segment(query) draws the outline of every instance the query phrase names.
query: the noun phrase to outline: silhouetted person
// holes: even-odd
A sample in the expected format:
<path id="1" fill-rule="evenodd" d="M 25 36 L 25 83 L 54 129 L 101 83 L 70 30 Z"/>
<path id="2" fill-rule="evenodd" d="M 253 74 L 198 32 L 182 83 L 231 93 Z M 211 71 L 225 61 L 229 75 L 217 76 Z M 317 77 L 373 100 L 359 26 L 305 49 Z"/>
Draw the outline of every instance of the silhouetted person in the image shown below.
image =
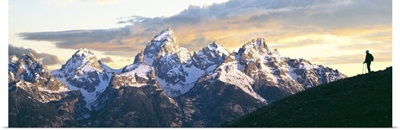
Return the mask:
<path id="1" fill-rule="evenodd" d="M 364 65 L 366 62 L 367 64 L 368 73 L 372 72 L 371 71 L 370 67 L 371 63 L 374 59 L 373 55 L 369 53 L 369 50 L 366 50 L 366 57 L 364 63 L 363 61 Z"/>

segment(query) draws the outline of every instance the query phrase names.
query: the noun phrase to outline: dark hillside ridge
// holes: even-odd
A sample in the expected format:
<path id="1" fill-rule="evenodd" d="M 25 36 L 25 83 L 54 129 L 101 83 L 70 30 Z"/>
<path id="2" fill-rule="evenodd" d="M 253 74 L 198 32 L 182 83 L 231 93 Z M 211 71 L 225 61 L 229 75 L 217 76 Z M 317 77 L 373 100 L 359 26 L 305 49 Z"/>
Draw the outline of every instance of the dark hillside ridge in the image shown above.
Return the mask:
<path id="1" fill-rule="evenodd" d="M 327 84 L 321 85 L 299 93 L 276 102 L 247 115 L 232 122 L 224 124 L 223 127 L 392 127 L 392 66 L 382 71 L 375 72 L 368 74 L 358 75 L 353 77 L 340 80 Z"/>

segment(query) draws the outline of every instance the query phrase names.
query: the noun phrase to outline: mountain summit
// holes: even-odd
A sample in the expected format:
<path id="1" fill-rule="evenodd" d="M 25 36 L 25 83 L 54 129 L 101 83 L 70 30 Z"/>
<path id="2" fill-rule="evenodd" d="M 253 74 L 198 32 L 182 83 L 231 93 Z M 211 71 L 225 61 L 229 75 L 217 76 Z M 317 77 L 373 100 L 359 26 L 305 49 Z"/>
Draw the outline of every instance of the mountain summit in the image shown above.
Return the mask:
<path id="1" fill-rule="evenodd" d="M 67 85 L 70 90 L 80 90 L 86 102 L 86 107 L 91 109 L 97 105 L 95 102 L 98 97 L 106 88 L 111 80 L 111 76 L 115 73 L 115 70 L 109 69 L 111 68 L 96 59 L 96 55 L 92 51 L 85 48 L 81 48 L 75 52 L 69 60 L 63 65 L 61 69 L 52 71 L 52 75 L 62 82 Z"/>
<path id="2" fill-rule="evenodd" d="M 32 53 L 26 51 L 19 59 L 14 55 L 9 57 L 8 77 L 9 85 L 9 92 L 22 91 L 18 89 L 21 89 L 32 96 L 29 97 L 39 102 L 46 103 L 52 101 L 57 101 L 66 96 L 65 92 L 69 91 L 66 85 L 65 85 L 52 76 L 46 67 L 36 60 L 36 59 Z"/>
<path id="3" fill-rule="evenodd" d="M 31 84 L 36 82 L 40 91 L 49 91 L 49 93 L 60 93 L 57 98 L 45 100 L 37 99 L 43 107 L 33 109 L 51 110 L 61 115 L 49 115 L 46 120 L 51 118 L 68 120 L 68 122 L 61 121 L 55 125 L 74 126 L 114 126 L 146 127 L 150 126 L 165 127 L 183 127 L 194 126 L 198 127 L 219 126 L 224 122 L 233 120 L 252 112 L 257 109 L 286 97 L 322 84 L 328 83 L 347 77 L 338 71 L 321 65 L 316 65 L 302 58 L 294 59 L 280 55 L 277 49 L 271 50 L 263 38 L 257 38 L 243 44 L 238 52 L 230 52 L 215 41 L 199 50 L 189 53 L 187 49 L 179 46 L 173 32 L 172 28 L 167 28 L 158 33 L 135 58 L 133 62 L 119 70 L 115 70 L 98 60 L 93 51 L 85 48 L 78 49 L 60 69 L 52 71 L 51 75 L 45 73 L 46 69 L 35 61 L 34 57 L 30 54 L 26 54 L 21 59 L 11 56 L 9 60 L 9 90 L 13 92 L 17 88 L 35 88 L 35 85 L 25 85 L 16 81 L 23 81 Z M 32 101 L 27 97 L 14 101 L 23 103 L 19 101 Z M 16 98 L 18 93 L 25 93 L 20 91 L 11 95 Z M 64 94 L 61 90 L 69 91 Z M 15 113 L 21 110 L 16 108 Z M 37 92 L 33 89 L 29 92 Z M 42 81 L 40 77 L 44 77 Z"/>
<path id="4" fill-rule="evenodd" d="M 174 33 L 171 27 L 169 27 L 158 34 L 147 44 L 143 52 L 138 54 L 139 55 L 143 55 L 141 59 L 145 61 L 150 65 L 153 65 L 154 61 L 161 58 L 162 57 L 169 57 L 173 55 L 177 55 L 176 56 L 179 60 L 179 62 L 185 62 L 190 56 L 190 55 L 186 48 L 182 48 L 176 43 L 176 39 L 174 35 Z"/>
<path id="5" fill-rule="evenodd" d="M 254 39 L 244 44 L 237 53 L 233 53 L 226 58 L 214 71 L 210 76 L 204 77 L 203 81 L 214 80 L 219 80 L 239 87 L 258 98 L 258 94 L 269 102 L 273 102 L 282 98 L 304 90 L 311 87 L 325 83 L 331 82 L 340 79 L 345 78 L 346 76 L 333 69 L 324 67 L 320 65 L 311 64 L 309 61 L 302 59 L 292 59 L 288 57 L 282 57 L 277 50 L 271 51 L 268 47 L 263 38 L 257 38 L 259 39 Z"/>
<path id="6" fill-rule="evenodd" d="M 66 86 L 57 80 L 51 75 L 50 74 L 48 70 L 44 65 L 37 61 L 33 54 L 29 52 L 25 52 L 20 58 L 18 58 L 14 55 L 9 57 L 9 66 L 8 71 L 9 79 L 8 77 L 9 83 L 14 82 L 26 84 L 31 84 L 35 86 L 40 90 L 42 91 L 55 92 L 66 91 L 68 90 Z"/>

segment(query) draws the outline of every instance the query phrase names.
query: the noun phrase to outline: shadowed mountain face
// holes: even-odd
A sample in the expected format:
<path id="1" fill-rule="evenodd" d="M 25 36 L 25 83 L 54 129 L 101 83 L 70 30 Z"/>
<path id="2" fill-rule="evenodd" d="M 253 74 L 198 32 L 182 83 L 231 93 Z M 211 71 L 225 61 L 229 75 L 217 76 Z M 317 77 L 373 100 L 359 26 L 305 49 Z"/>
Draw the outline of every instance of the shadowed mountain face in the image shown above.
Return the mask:
<path id="1" fill-rule="evenodd" d="M 294 95 L 276 102 L 258 110 L 237 120 L 223 125 L 226 127 L 392 127 L 392 67 L 385 70 L 353 77 L 337 81 L 324 85 L 322 85 Z"/>
<path id="2" fill-rule="evenodd" d="M 9 83 L 16 83 L 25 84 L 29 85 L 34 86 L 38 89 L 45 91 L 52 92 L 65 91 L 67 90 L 67 86 L 63 84 L 59 81 L 53 76 L 50 73 L 44 65 L 37 61 L 35 57 L 29 52 L 24 53 L 20 58 L 18 58 L 14 55 L 9 57 L 8 78 Z M 43 99 L 44 102 L 47 99 Z"/>
<path id="3" fill-rule="evenodd" d="M 52 92 L 42 91 L 33 86 L 29 85 L 27 87 L 28 82 L 18 81 L 20 82 L 8 84 L 13 87 L 14 85 L 15 89 L 9 91 L 9 99 L 8 103 L 9 107 L 9 127 L 60 127 L 81 126 L 78 122 L 88 116 L 87 114 L 89 110 L 85 106 L 85 102 L 79 91 L 58 92 L 60 93 Z M 43 99 L 52 99 L 49 103 L 48 101 Z"/>
<path id="4" fill-rule="evenodd" d="M 55 114 L 39 116 L 42 120 L 58 119 L 44 124 L 34 126 L 51 127 L 147 127 L 216 127 L 225 122 L 234 120 L 278 100 L 321 84 L 329 83 L 347 77 L 336 70 L 320 65 L 316 65 L 305 59 L 293 59 L 281 56 L 276 49 L 272 51 L 268 47 L 263 38 L 254 39 L 246 43 L 236 52 L 230 52 L 218 43 L 214 42 L 191 54 L 177 43 L 172 28 L 167 28 L 151 39 L 144 50 L 136 55 L 134 62 L 118 70 L 113 69 L 102 63 L 91 50 L 83 48 L 76 51 L 62 67 L 49 73 L 47 69 L 28 54 L 20 58 L 10 56 L 9 63 L 9 95 L 16 99 L 9 107 L 16 111 L 30 111 L 34 110 L 55 112 Z M 15 107 L 26 101 L 35 108 L 23 107 Z M 17 120 L 34 119 L 21 114 Z M 33 126 L 26 122 L 24 123 L 13 124 L 13 126 Z M 38 103 L 30 100 L 39 101 Z"/>
<path id="5" fill-rule="evenodd" d="M 267 104 L 265 102 L 253 97 L 236 86 L 222 82 L 217 80 L 209 82 L 207 81 L 196 84 L 192 90 L 185 94 L 181 96 L 177 99 L 182 107 L 183 117 L 183 126 L 188 127 L 216 127 L 224 122 L 233 120 L 245 115 Z"/>
<path id="6" fill-rule="evenodd" d="M 88 118 L 86 123 L 88 126 L 101 127 L 178 127 L 182 125 L 182 121 L 181 120 L 182 116 L 178 104 L 174 100 L 167 96 L 165 92 L 163 92 L 159 86 L 149 85 L 139 87 L 122 87 L 117 89 L 109 87 L 101 96 L 100 104 L 106 105 L 98 113 L 94 113 L 91 118 Z"/>

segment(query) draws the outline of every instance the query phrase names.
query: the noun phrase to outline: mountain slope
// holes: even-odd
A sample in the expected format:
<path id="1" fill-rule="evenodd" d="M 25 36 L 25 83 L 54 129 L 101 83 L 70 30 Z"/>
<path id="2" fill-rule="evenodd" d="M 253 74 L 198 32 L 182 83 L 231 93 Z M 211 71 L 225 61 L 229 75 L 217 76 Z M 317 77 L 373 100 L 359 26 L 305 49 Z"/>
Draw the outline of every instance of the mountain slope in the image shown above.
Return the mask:
<path id="1" fill-rule="evenodd" d="M 361 75 L 333 82 L 328 84 L 322 85 L 294 95 L 276 102 L 268 106 L 258 110 L 238 120 L 224 125 L 228 127 L 392 127 L 392 66 L 383 71 L 380 71 L 369 74 Z"/>
<path id="2" fill-rule="evenodd" d="M 88 126 L 99 127 L 166 127 L 180 127 L 182 123 L 180 121 L 182 117 L 180 113 L 180 109 L 174 100 L 168 97 L 166 93 L 158 86 L 150 85 L 138 87 L 123 86 L 118 88 L 114 88 L 108 87 L 106 91 L 101 94 L 101 98 L 105 97 L 109 98 L 106 100 L 102 100 L 102 104 L 106 105 L 103 109 L 93 114 L 91 118 L 89 118 L 88 122 Z"/>
<path id="3" fill-rule="evenodd" d="M 193 56 L 189 53 L 187 49 L 179 46 L 174 35 L 172 28 L 167 28 L 154 37 L 146 46 L 144 50 L 136 55 L 134 64 L 135 63 L 143 62 L 154 68 L 158 83 L 163 89 L 170 97 L 177 97 L 189 91 L 200 77 L 209 72 L 213 71 L 217 65 L 218 65 L 223 61 L 225 56 L 229 54 L 227 50 L 215 42 L 205 47 L 201 50 L 194 52 Z"/>
<path id="4" fill-rule="evenodd" d="M 80 106 L 85 106 L 85 102 L 84 102 L 80 92 L 76 91 L 69 91 L 66 86 L 52 76 L 45 66 L 38 62 L 31 53 L 27 52 L 19 58 L 12 56 L 9 61 L 9 94 L 8 92 L 9 100 L 9 127 L 59 127 L 77 125 L 76 121 L 85 117 L 88 110 Z"/>
<path id="5" fill-rule="evenodd" d="M 55 70 L 50 73 L 63 83 L 67 85 L 69 90 L 80 90 L 86 102 L 86 107 L 91 110 L 97 107 L 96 102 L 98 95 L 104 91 L 110 82 L 112 75 L 119 72 L 121 70 L 114 70 L 109 67 L 101 62 L 102 61 L 97 60 L 96 55 L 92 51 L 85 48 L 81 48 L 75 52 L 69 60 L 63 65 L 61 69 Z"/>
<path id="6" fill-rule="evenodd" d="M 281 56 L 275 48 L 272 52 L 265 42 L 264 38 L 257 38 L 246 43 L 240 48 L 238 52 L 234 52 L 227 56 L 223 62 L 217 66 L 215 70 L 208 75 L 202 76 L 201 81 L 214 80 L 218 80 L 238 87 L 253 97 L 269 103 L 279 100 L 283 98 L 318 85 L 348 77 L 336 70 L 320 65 L 313 64 L 309 61 L 301 58 L 295 59 Z"/>
<path id="7" fill-rule="evenodd" d="M 152 126 L 163 127 L 216 127 L 225 122 L 237 119 L 275 101 L 324 83 L 328 83 L 346 77 L 338 71 L 321 65 L 315 65 L 302 58 L 294 59 L 287 57 L 281 57 L 278 51 L 269 49 L 263 38 L 254 39 L 246 43 L 236 52 L 230 52 L 222 46 L 215 42 L 191 54 L 186 48 L 180 47 L 176 40 L 172 28 L 167 28 L 154 37 L 141 52 L 136 55 L 134 62 L 117 71 L 100 62 L 92 51 L 82 48 L 76 51 L 71 57 L 60 69 L 52 71 L 48 78 L 44 78 L 51 84 L 33 84 L 24 81 L 35 81 L 36 77 L 43 77 L 47 75 L 40 75 L 43 67 L 37 66 L 36 62 L 26 62 L 15 57 L 9 57 L 9 91 L 22 90 L 27 92 L 37 100 L 44 96 L 46 100 L 39 101 L 56 111 L 59 115 L 54 115 L 57 119 L 61 118 L 56 126 L 115 127 L 119 126 L 138 127 L 148 127 Z M 32 57 L 28 55 L 24 57 Z"/>
<path id="8" fill-rule="evenodd" d="M 8 101 L 9 109 L 9 114 L 8 118 L 9 118 L 8 122 L 9 122 L 8 126 L 11 127 L 57 127 L 61 126 L 60 122 L 61 122 L 57 117 L 59 116 L 54 108 L 54 107 L 48 105 L 32 98 L 29 93 L 21 89 L 9 92 L 9 103 Z"/>
<path id="9" fill-rule="evenodd" d="M 42 92 L 55 93 L 63 92 L 68 91 L 68 88 L 54 77 L 51 75 L 46 66 L 45 66 L 36 60 L 32 53 L 28 52 L 26 52 L 19 58 L 18 58 L 14 55 L 9 57 L 8 70 L 8 79 L 9 83 L 18 82 L 23 84 L 27 84 L 29 86 L 34 86 Z M 47 102 L 55 99 L 47 98 L 41 98 L 42 102 Z M 23 89 L 26 87 L 19 87 Z M 14 88 L 10 88 L 8 89 L 12 89 Z"/>
<path id="10" fill-rule="evenodd" d="M 101 109 L 96 109 L 96 112 L 92 113 L 92 117 L 87 120 L 87 126 L 115 127 L 119 126 L 140 127 L 177 127 L 181 126 L 181 112 L 176 102 L 166 94 L 160 86 L 156 83 L 155 72 L 146 62 L 137 62 L 123 68 L 122 73 L 114 75 L 113 76 L 109 85 L 104 92 L 100 94 L 96 102 Z"/>
<path id="11" fill-rule="evenodd" d="M 61 98 L 61 100 L 57 101 L 48 102 L 44 103 L 36 99 L 37 93 L 33 94 L 29 91 L 22 89 L 17 89 L 9 92 L 8 96 L 9 100 L 8 102 L 9 108 L 9 117 L 8 126 L 11 127 L 60 127 L 83 126 L 77 123 L 85 117 L 88 110 L 84 108 L 85 103 L 79 91 L 71 91 L 63 93 L 66 97 Z M 33 90 L 38 91 L 37 89 Z"/>
<path id="12" fill-rule="evenodd" d="M 218 80 L 214 81 L 209 81 L 199 82 L 194 86 L 192 90 L 185 94 L 181 96 L 177 99 L 181 107 L 183 114 L 183 127 L 215 127 L 220 126 L 224 122 L 233 120 L 250 113 L 254 111 L 258 108 L 262 107 L 266 105 L 266 103 L 252 96 L 245 92 L 240 88 L 234 85 L 228 84 L 224 82 Z"/>
<path id="13" fill-rule="evenodd" d="M 15 56 L 10 56 L 9 59 L 8 75 L 9 85 L 9 91 L 16 91 L 20 89 L 24 90 L 30 94 L 31 98 L 35 99 L 40 102 L 44 103 L 52 101 L 56 101 L 59 100 L 67 95 L 65 92 L 69 91 L 66 86 L 59 81 L 51 75 L 46 66 L 42 65 L 41 63 L 37 61 L 33 54 L 27 52 L 19 58 Z"/>

